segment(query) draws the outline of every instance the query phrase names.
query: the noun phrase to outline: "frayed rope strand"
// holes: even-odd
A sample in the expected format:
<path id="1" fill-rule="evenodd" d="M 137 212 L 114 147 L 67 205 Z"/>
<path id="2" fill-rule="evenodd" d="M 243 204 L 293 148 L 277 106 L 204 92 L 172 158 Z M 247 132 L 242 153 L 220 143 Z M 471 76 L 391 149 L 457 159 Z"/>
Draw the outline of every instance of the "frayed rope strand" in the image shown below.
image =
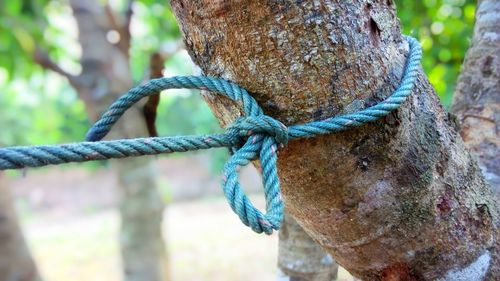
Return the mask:
<path id="1" fill-rule="evenodd" d="M 406 36 L 410 49 L 401 83 L 394 93 L 380 103 L 357 112 L 299 125 L 286 126 L 277 120 L 265 115 L 253 97 L 243 88 L 233 83 L 220 79 L 201 76 L 185 76 L 155 79 L 132 89 L 113 103 L 110 107 L 88 132 L 85 142 L 57 145 L 32 146 L 0 148 L 0 170 L 16 169 L 74 162 L 79 162 L 188 151 L 221 147 L 228 147 L 234 152 L 225 165 L 223 175 L 223 190 L 231 208 L 238 215 L 242 222 L 256 232 L 269 234 L 279 229 L 283 216 L 284 206 L 282 201 L 276 164 L 278 147 L 286 144 L 291 139 L 312 137 L 321 134 L 328 134 L 349 129 L 374 121 L 388 114 L 399 107 L 411 93 L 419 70 L 422 53 L 420 45 L 416 39 Z M 141 99 L 167 89 L 179 89 L 181 88 L 206 90 L 223 95 L 241 104 L 245 114 L 228 127 L 224 133 L 201 136 L 179 136 L 129 139 L 108 141 L 101 141 L 124 113 L 128 109 Z M 243 192 L 238 179 L 238 168 L 247 165 L 254 159 L 259 159 L 262 166 L 262 174 L 266 206 L 266 214 L 258 210 Z"/>

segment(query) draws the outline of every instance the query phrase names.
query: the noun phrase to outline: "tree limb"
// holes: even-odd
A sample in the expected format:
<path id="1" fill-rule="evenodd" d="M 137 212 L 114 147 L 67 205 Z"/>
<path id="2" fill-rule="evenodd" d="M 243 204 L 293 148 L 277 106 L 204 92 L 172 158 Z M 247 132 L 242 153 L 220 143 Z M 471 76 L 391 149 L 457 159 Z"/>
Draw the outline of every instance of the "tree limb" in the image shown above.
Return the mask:
<path id="1" fill-rule="evenodd" d="M 150 58 L 149 68 L 147 72 L 148 79 L 151 79 L 163 77 L 164 64 L 167 61 L 182 48 L 182 44 L 176 43 L 175 49 L 167 51 L 161 49 L 151 55 Z M 157 108 L 160 102 L 161 97 L 159 91 L 157 94 L 149 96 L 147 101 L 143 108 L 143 113 L 146 123 L 149 135 L 152 137 L 158 136 L 158 134 L 155 123 L 157 114 Z"/>
<path id="2" fill-rule="evenodd" d="M 123 27 L 121 23 L 120 24 L 116 14 L 111 7 L 109 3 L 109 1 L 107 1 L 105 5 L 103 7 L 110 24 L 112 28 L 120 33 Z"/>
<path id="3" fill-rule="evenodd" d="M 133 6 L 134 0 L 129 0 L 127 6 L 127 8 L 125 12 L 125 22 L 123 28 L 123 35 L 125 40 L 127 40 L 127 42 L 130 42 L 131 36 L 130 30 L 130 26 L 133 14 Z"/>
<path id="4" fill-rule="evenodd" d="M 127 6 L 127 8 L 124 14 L 124 19 L 120 20 L 115 12 L 111 7 L 108 0 L 106 3 L 103 7 L 104 7 L 104 11 L 109 21 L 110 27 L 117 32 L 120 36 L 119 42 L 115 44 L 120 51 L 128 57 L 129 55 L 130 43 L 131 39 L 130 28 L 131 19 L 133 15 L 133 11 L 132 7 L 134 0 L 129 0 Z"/>
<path id="5" fill-rule="evenodd" d="M 34 61 L 43 68 L 54 72 L 68 79 L 68 80 L 72 86 L 76 87 L 80 85 L 81 84 L 78 78 L 78 76 L 73 75 L 63 69 L 55 62 L 51 59 L 47 52 L 39 47 L 37 47 L 34 52 L 33 57 Z"/>
<path id="6" fill-rule="evenodd" d="M 155 124 L 157 113 L 157 108 L 159 104 L 160 100 L 160 94 L 159 92 L 154 95 L 149 96 L 146 103 L 143 108 L 143 113 L 146 123 L 149 135 L 149 136 L 153 137 L 157 137 L 158 133 Z M 149 73 L 150 79 L 163 77 L 163 72 L 165 60 L 157 51 L 150 56 L 150 68 Z"/>

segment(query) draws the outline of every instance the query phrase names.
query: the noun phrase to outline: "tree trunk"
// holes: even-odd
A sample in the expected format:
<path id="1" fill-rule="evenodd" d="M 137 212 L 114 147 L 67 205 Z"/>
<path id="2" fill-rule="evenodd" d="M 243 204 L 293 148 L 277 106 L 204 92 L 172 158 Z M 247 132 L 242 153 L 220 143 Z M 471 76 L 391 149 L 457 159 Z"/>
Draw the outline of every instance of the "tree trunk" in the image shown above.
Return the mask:
<path id="1" fill-rule="evenodd" d="M 41 280 L 38 271 L 27 246 L 23 235 L 20 228 L 14 206 L 12 204 L 12 199 L 6 181 L 4 174 L 0 171 L 0 280 L 11 281 L 34 281 Z"/>
<path id="2" fill-rule="evenodd" d="M 323 250 L 302 228 L 291 215 L 286 214 L 279 233 L 279 243 L 278 266 L 282 275 L 279 280 L 294 281 L 332 281 L 336 280 L 338 271 L 338 266 L 330 255 Z"/>
<path id="3" fill-rule="evenodd" d="M 129 1 L 129 7 L 125 15 L 119 18 L 109 6 L 103 6 L 95 0 L 82 1 L 76 0 L 70 0 L 70 4 L 78 29 L 78 38 L 82 51 L 80 62 L 82 69 L 81 75 L 74 76 L 63 71 L 44 54 L 38 53 L 36 59 L 40 65 L 66 76 L 71 84 L 76 90 L 79 96 L 85 103 L 90 120 L 96 121 L 112 102 L 133 86 L 129 63 L 130 33 L 129 29 L 132 13 L 132 1 Z M 155 281 L 168 280 L 168 268 L 166 251 L 161 229 L 164 205 L 155 183 L 156 173 L 152 158 L 137 158 L 113 162 L 117 172 L 120 186 L 120 200 L 121 228 L 120 239 L 125 280 L 130 281 L 148 280 Z M 138 105 L 127 113 L 124 122 L 119 122 L 109 138 L 128 138 L 146 136 L 148 132 L 142 111 Z M 107 36 L 110 31 L 118 32 L 120 39 L 116 44 L 109 43 Z"/>
<path id="4" fill-rule="evenodd" d="M 456 114 L 462 125 L 461 134 L 466 144 L 474 154 L 478 156 L 479 164 L 487 180 L 496 194 L 498 200 L 500 200 L 500 137 L 499 133 L 500 119 L 500 1 L 496 0 L 478 1 L 475 28 L 471 46 L 466 55 L 462 72 L 459 78 L 452 108 L 452 112 Z"/>
<path id="5" fill-rule="evenodd" d="M 167 265 L 165 249 L 161 229 L 164 205 L 157 189 L 155 181 L 156 173 L 151 159 L 141 158 L 115 162 L 118 173 L 121 194 L 120 209 L 122 222 L 120 238 L 124 269 L 125 280 L 129 281 L 152 280 L 167 280 Z M 70 2 L 79 30 L 79 40 L 82 47 L 82 54 L 81 63 L 83 70 L 81 76 L 84 80 L 84 87 L 77 87 L 78 92 L 85 101 L 92 120 L 97 120 L 101 113 L 105 111 L 111 102 L 128 90 L 133 84 L 129 67 L 128 42 L 121 42 L 126 46 L 123 50 L 109 43 L 106 39 L 106 33 L 113 29 L 111 22 L 101 6 L 94 1 L 79 1 L 75 0 Z M 126 138 L 143 136 L 147 135 L 145 122 L 140 110 L 135 110 L 119 124 L 112 137 L 117 138 Z"/>
<path id="6" fill-rule="evenodd" d="M 413 93 L 401 108 L 383 120 L 341 133 L 293 141 L 280 152 L 278 164 L 282 191 L 287 209 L 309 235 L 333 256 L 337 262 L 357 277 L 368 280 L 481 280 L 499 266 L 493 247 L 497 243 L 498 209 L 477 165 L 468 152 L 422 70 Z M 357 110 L 378 102 L 393 92 L 400 82 L 409 47 L 400 34 L 399 22 L 393 1 L 354 0 L 350 1 L 246 1 L 172 0 L 172 6 L 180 23 L 190 55 L 206 74 L 230 79 L 248 89 L 264 109 L 265 113 L 287 124 L 303 123 Z M 207 95 L 206 99 L 223 125 L 230 123 L 240 112 L 237 105 L 218 95 Z"/>
<path id="7" fill-rule="evenodd" d="M 496 0 L 479 1 L 476 13 L 476 21 L 471 46 L 466 55 L 455 93 L 452 111 L 458 118 L 462 126 L 461 133 L 465 143 L 478 159 L 479 166 L 496 196 L 496 203 L 500 202 L 500 137 L 499 133 L 500 119 L 500 1 Z M 496 259 L 500 259 L 499 254 L 497 247 Z M 500 274 L 497 267 L 496 276 Z"/>

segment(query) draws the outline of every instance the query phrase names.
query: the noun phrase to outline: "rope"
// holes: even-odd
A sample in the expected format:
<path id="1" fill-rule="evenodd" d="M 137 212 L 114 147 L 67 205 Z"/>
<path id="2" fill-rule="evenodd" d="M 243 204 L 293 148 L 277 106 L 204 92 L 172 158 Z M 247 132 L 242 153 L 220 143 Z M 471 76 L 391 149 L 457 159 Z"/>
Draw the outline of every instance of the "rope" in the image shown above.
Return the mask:
<path id="1" fill-rule="evenodd" d="M 225 195 L 233 211 L 238 215 L 242 222 L 256 232 L 269 234 L 280 228 L 284 206 L 282 201 L 276 164 L 278 146 L 287 144 L 289 139 L 306 138 L 345 130 L 374 121 L 398 108 L 411 93 L 418 73 L 422 52 L 417 39 L 405 36 L 409 44 L 410 50 L 401 83 L 394 93 L 382 102 L 357 112 L 299 125 L 286 126 L 277 120 L 264 114 L 261 108 L 245 89 L 233 83 L 220 79 L 201 76 L 185 76 L 155 79 L 132 89 L 113 103 L 110 107 L 88 132 L 85 142 L 57 145 L 52 145 L 0 148 L 0 170 L 36 167 L 73 162 L 79 162 L 188 151 L 221 147 L 229 147 L 234 153 L 228 160 L 224 167 L 222 184 Z M 124 112 L 141 99 L 164 90 L 180 88 L 207 90 L 218 93 L 238 102 L 242 105 L 245 115 L 239 118 L 221 134 L 198 136 L 179 136 L 100 141 L 108 133 Z M 258 210 L 244 193 L 238 180 L 238 168 L 247 165 L 253 159 L 260 159 L 266 204 L 266 214 Z"/>

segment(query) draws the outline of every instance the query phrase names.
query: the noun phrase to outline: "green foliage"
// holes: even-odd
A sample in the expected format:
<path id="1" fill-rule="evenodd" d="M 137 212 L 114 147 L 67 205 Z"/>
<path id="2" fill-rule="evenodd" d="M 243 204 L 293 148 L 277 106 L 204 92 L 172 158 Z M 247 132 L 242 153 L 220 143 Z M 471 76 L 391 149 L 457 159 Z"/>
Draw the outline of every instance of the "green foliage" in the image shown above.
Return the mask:
<path id="1" fill-rule="evenodd" d="M 149 60 L 143 57 L 161 49 L 168 48 L 168 44 L 174 41 L 180 40 L 181 35 L 174 15 L 170 7 L 166 5 L 167 1 L 161 0 L 139 0 L 135 2 L 134 11 L 134 17 L 137 23 L 132 35 L 131 54 L 131 61 L 133 76 L 136 81 L 140 81 L 144 76 L 144 70 L 147 68 Z M 185 64 L 187 62 L 182 60 L 179 65 Z M 172 66 L 175 69 L 179 68 L 176 65 Z"/>
<path id="2" fill-rule="evenodd" d="M 445 106 L 450 106 L 455 88 L 455 83 L 458 76 L 465 53 L 468 48 L 472 34 L 476 1 L 468 0 L 425 0 L 421 1 L 405 0 L 395 0 L 398 10 L 398 14 L 401 20 L 403 29 L 403 33 L 417 37 L 421 43 L 424 51 L 423 66 L 431 82 L 435 88 Z"/>
<path id="3" fill-rule="evenodd" d="M 33 68 L 33 63 L 30 62 L 27 55 L 32 54 L 38 41 L 42 35 L 37 25 L 44 26 L 45 21 L 40 10 L 44 1 L 0 1 L 0 67 L 6 70 L 7 78 L 10 79 L 15 73 L 22 72 L 29 74 Z M 40 20 L 34 20 L 35 18 Z"/>
<path id="4" fill-rule="evenodd" d="M 69 52 L 70 48 L 62 48 L 58 46 L 68 46 L 66 36 L 68 31 L 60 21 L 61 17 L 51 17 L 54 15 L 67 13 L 68 9 L 58 1 L 42 1 L 38 0 L 26 1 L 7 0 L 0 2 L 0 89 L 0 126 L 2 130 L 0 137 L 0 145 L 14 145 L 52 143 L 65 142 L 83 138 L 85 129 L 88 125 L 83 105 L 77 98 L 74 92 L 63 78 L 53 73 L 45 72 L 33 61 L 34 52 L 37 47 L 45 48 L 56 60 L 61 59 L 65 65 L 70 65 L 70 60 L 76 60 L 75 52 Z"/>
<path id="5" fill-rule="evenodd" d="M 85 130 L 89 125 L 85 115 L 83 102 L 78 100 L 65 81 L 51 73 L 42 73 L 38 72 L 31 75 L 31 83 L 26 83 L 20 79 L 15 79 L 11 81 L 9 86 L 4 88 L 0 96 L 0 126 L 2 130 L 0 141 L 0 145 L 10 145 L 45 144 L 72 141 L 76 138 L 83 139 Z M 1 73 L 6 71 L 0 70 L 0 85 L 2 85 Z"/>

